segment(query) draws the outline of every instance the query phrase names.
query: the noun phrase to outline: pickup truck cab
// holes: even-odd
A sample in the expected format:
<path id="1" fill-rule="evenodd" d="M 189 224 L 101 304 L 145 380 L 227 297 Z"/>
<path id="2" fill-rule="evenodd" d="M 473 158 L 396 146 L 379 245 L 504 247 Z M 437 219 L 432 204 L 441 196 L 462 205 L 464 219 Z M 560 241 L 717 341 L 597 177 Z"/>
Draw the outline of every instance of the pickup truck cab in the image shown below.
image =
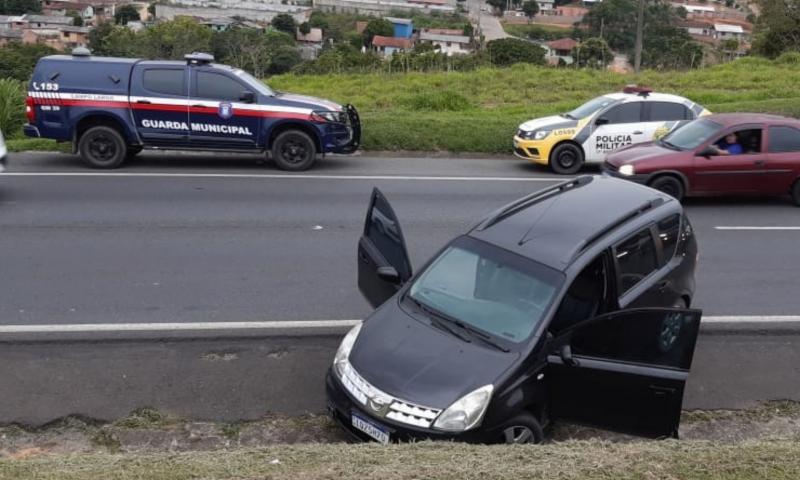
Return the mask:
<path id="1" fill-rule="evenodd" d="M 314 164 L 321 153 L 352 153 L 358 148 L 361 134 L 359 117 L 355 108 L 312 97 L 276 92 L 243 70 L 213 63 L 213 56 L 200 53 L 187 55 L 184 62 L 101 57 L 91 56 L 87 49 L 77 49 L 70 55 L 47 56 L 38 61 L 30 83 L 26 104 L 28 123 L 23 127 L 26 136 L 47 138 L 73 143 L 73 148 L 91 168 L 117 168 L 128 158 L 146 149 L 218 151 L 250 153 L 269 153 L 277 167 L 286 170 L 306 170 Z"/>

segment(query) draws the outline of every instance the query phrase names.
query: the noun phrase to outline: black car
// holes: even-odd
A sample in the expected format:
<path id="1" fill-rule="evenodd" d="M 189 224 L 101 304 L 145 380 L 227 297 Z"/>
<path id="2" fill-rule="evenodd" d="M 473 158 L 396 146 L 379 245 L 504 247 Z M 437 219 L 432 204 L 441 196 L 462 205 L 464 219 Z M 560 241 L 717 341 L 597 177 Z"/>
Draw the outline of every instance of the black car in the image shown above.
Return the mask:
<path id="1" fill-rule="evenodd" d="M 697 248 L 692 228 L 677 200 L 653 189 L 610 177 L 585 175 L 517 200 L 492 213 L 464 235 L 452 240 L 414 277 L 398 220 L 385 197 L 375 188 L 358 248 L 358 287 L 376 311 L 344 337 L 325 381 L 330 414 L 355 437 L 385 442 L 419 439 L 449 439 L 487 443 L 541 442 L 548 422 L 562 419 L 650 437 L 677 437 L 685 381 L 688 377 L 702 312 L 688 308 L 693 296 Z"/>

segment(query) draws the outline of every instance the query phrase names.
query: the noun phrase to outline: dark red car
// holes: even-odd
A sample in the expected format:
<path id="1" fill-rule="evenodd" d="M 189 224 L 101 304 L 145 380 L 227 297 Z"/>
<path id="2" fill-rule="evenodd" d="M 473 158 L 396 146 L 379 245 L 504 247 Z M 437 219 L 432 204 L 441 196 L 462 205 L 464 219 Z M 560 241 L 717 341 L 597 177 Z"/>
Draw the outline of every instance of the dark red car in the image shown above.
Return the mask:
<path id="1" fill-rule="evenodd" d="M 703 117 L 688 123 L 659 140 L 623 148 L 607 155 L 603 170 L 609 174 L 647 185 L 676 197 L 733 194 L 778 195 L 790 194 L 795 204 L 800 206 L 800 120 L 764 114 L 717 114 Z"/>

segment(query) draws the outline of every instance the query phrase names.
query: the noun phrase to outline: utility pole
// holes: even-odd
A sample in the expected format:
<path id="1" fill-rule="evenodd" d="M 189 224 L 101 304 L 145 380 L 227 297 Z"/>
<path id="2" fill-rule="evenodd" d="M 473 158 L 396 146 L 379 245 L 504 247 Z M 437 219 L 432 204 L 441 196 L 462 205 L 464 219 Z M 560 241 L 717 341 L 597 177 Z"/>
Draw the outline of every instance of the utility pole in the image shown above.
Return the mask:
<path id="1" fill-rule="evenodd" d="M 641 65 L 641 61 L 643 40 L 643 23 L 645 0 L 639 0 L 638 7 L 636 33 L 634 59 L 634 69 L 635 73 L 639 73 Z"/>

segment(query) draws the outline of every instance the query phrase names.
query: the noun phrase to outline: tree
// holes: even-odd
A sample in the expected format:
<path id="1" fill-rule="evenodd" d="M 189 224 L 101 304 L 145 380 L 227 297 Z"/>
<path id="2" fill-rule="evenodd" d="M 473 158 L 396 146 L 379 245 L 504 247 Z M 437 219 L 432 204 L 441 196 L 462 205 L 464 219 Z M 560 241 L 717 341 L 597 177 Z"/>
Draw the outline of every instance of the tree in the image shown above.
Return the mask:
<path id="1" fill-rule="evenodd" d="M 41 13 L 41 2 L 38 0 L 0 0 L 0 15 L 19 15 L 27 13 Z"/>
<path id="2" fill-rule="evenodd" d="M 179 17 L 171 21 L 158 23 L 152 27 L 143 30 L 137 36 L 138 46 L 141 51 L 141 56 L 147 58 L 172 59 L 183 59 L 184 55 L 197 51 L 210 51 L 212 34 L 211 30 L 190 18 L 184 17 Z"/>
<path id="3" fill-rule="evenodd" d="M 75 26 L 80 27 L 84 25 L 84 21 L 82 16 L 79 12 L 75 11 L 71 11 L 66 13 L 66 16 L 72 17 L 73 21 L 72 22 L 73 26 Z"/>
<path id="4" fill-rule="evenodd" d="M 613 59 L 613 53 L 606 42 L 600 38 L 588 38 L 572 49 L 572 56 L 576 66 L 594 68 L 605 68 Z"/>
<path id="5" fill-rule="evenodd" d="M 284 51 L 283 58 L 278 61 L 277 67 L 272 67 L 278 52 L 285 47 L 294 51 L 294 39 L 286 33 L 275 31 L 270 31 L 263 33 L 253 29 L 235 28 L 214 35 L 212 42 L 212 50 L 215 56 L 220 62 L 240 68 L 250 72 L 257 78 L 262 78 L 275 69 L 283 71 L 285 64 L 291 69 L 297 62 L 291 63 L 287 60 L 288 56 Z"/>
<path id="6" fill-rule="evenodd" d="M 505 38 L 490 41 L 487 45 L 487 48 L 492 64 L 500 66 L 506 66 L 518 63 L 527 63 L 541 65 L 545 65 L 545 50 L 536 44 L 515 38 Z"/>
<path id="7" fill-rule="evenodd" d="M 305 36 L 306 35 L 308 35 L 311 31 L 311 27 L 308 22 L 304 22 L 300 24 L 298 28 L 300 33 Z"/>
<path id="8" fill-rule="evenodd" d="M 364 45 L 370 45 L 374 36 L 378 35 L 383 36 L 392 37 L 394 34 L 394 27 L 392 23 L 384 18 L 377 18 L 369 21 L 363 33 Z"/>
<path id="9" fill-rule="evenodd" d="M 472 38 L 472 37 L 474 33 L 474 28 L 472 24 L 467 22 L 464 26 L 463 31 L 463 35 Z"/>
<path id="10" fill-rule="evenodd" d="M 800 50 L 800 0 L 757 0 L 757 4 L 761 10 L 756 22 L 752 50 L 756 53 L 772 58 L 776 57 L 784 52 Z"/>
<path id="11" fill-rule="evenodd" d="M 581 23 L 586 26 L 591 37 L 603 38 L 613 50 L 629 50 L 633 48 L 635 40 L 635 28 L 631 28 L 636 25 L 637 0 L 605 0 L 594 5 L 583 18 Z"/>
<path id="12" fill-rule="evenodd" d="M 499 11 L 501 15 L 505 11 L 508 4 L 507 0 L 487 0 L 486 3 L 491 6 L 495 9 Z"/>
<path id="13" fill-rule="evenodd" d="M 727 56 L 727 60 L 732 60 L 735 56 L 739 49 L 740 45 L 739 40 L 733 38 L 722 40 L 719 44 L 719 48 L 721 56 L 723 59 Z"/>
<path id="14" fill-rule="evenodd" d="M 539 12 L 539 8 L 538 3 L 534 0 L 527 0 L 522 5 L 522 10 L 530 23 L 533 19 Z"/>
<path id="15" fill-rule="evenodd" d="M 278 30 L 291 35 L 295 35 L 297 25 L 293 17 L 288 14 L 284 13 L 275 16 L 272 20 L 271 25 L 274 29 Z"/>
<path id="16" fill-rule="evenodd" d="M 130 4 L 126 4 L 119 7 L 114 15 L 115 24 L 120 25 L 126 25 L 130 21 L 141 21 L 140 15 L 138 9 L 134 5 Z"/>
<path id="17" fill-rule="evenodd" d="M 702 65 L 704 56 L 703 47 L 692 39 L 686 30 L 678 27 L 668 26 L 650 27 L 644 38 L 642 57 L 642 67 L 661 70 L 666 69 L 675 69 L 696 68 Z"/>
<path id="18" fill-rule="evenodd" d="M 1 76 L 7 78 L 13 78 L 20 81 L 29 81 L 35 65 L 39 58 L 57 53 L 55 49 L 40 43 L 29 44 L 25 44 L 18 42 L 12 42 L 0 49 L 0 68 Z"/>
<path id="19" fill-rule="evenodd" d="M 302 61 L 299 53 L 295 47 L 287 46 L 280 46 L 275 52 L 272 57 L 269 69 L 269 74 L 281 74 L 290 71 L 291 69 Z"/>
<path id="20" fill-rule="evenodd" d="M 107 22 L 100 23 L 94 28 L 89 31 L 87 43 L 89 48 L 94 55 L 109 55 L 105 47 L 105 41 L 108 35 L 110 34 L 114 27 L 113 23 Z"/>

